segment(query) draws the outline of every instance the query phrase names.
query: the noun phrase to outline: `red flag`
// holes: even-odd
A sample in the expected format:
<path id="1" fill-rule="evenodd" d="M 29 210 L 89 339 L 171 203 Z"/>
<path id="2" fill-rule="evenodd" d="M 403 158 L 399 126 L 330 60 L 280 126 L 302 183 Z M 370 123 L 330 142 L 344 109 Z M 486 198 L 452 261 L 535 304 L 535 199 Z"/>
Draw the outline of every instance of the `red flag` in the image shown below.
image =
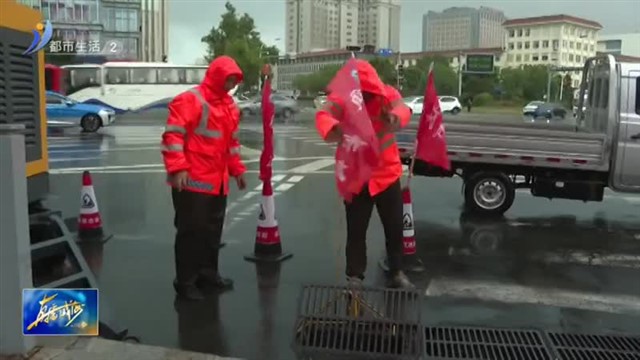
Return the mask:
<path id="1" fill-rule="evenodd" d="M 344 114 L 341 124 L 343 138 L 336 151 L 335 173 L 338 191 L 341 197 L 350 202 L 354 194 L 359 193 L 364 185 L 371 177 L 374 167 L 378 164 L 379 154 L 379 144 L 372 123 L 366 110 L 360 86 L 356 64 L 356 60 L 352 58 L 340 69 L 328 87 L 329 92 L 336 95 L 344 102 Z"/>
<path id="2" fill-rule="evenodd" d="M 262 110 L 263 130 L 263 150 L 260 159 L 260 178 L 263 182 L 263 195 L 271 195 L 272 193 L 271 185 L 272 171 L 272 163 L 274 155 L 273 132 L 273 124 L 275 113 L 275 107 L 270 98 L 271 96 L 271 79 L 267 79 L 263 88 L 261 106 Z"/>
<path id="3" fill-rule="evenodd" d="M 433 71 L 430 71 L 424 97 L 424 103 L 419 125 L 416 142 L 415 157 L 431 165 L 439 167 L 448 171 L 451 167 L 447 152 L 447 148 L 446 137 L 442 114 L 434 82 Z"/>

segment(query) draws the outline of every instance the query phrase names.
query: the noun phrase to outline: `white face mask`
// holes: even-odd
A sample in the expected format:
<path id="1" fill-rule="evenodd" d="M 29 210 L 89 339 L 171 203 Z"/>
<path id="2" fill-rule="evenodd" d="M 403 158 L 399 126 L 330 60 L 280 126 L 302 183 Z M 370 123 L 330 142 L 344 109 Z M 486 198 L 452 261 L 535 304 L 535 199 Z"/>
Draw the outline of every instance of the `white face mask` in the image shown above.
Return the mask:
<path id="1" fill-rule="evenodd" d="M 233 96 L 236 92 L 238 88 L 239 85 L 236 85 L 233 89 L 229 90 L 228 94 L 231 96 Z"/>

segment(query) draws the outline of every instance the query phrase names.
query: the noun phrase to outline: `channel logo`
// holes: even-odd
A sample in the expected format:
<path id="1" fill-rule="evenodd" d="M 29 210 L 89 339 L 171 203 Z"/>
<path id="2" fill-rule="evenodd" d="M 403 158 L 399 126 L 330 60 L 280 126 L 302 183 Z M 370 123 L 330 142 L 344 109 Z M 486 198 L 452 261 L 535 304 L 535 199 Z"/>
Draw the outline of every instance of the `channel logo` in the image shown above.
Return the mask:
<path id="1" fill-rule="evenodd" d="M 47 20 L 44 25 L 41 23 L 37 24 L 35 30 L 32 30 L 33 36 L 33 40 L 31 44 L 23 54 L 24 55 L 30 55 L 44 48 L 49 42 L 51 40 L 53 31 L 52 26 L 49 20 Z M 41 38 L 40 32 L 42 32 L 42 36 Z"/>

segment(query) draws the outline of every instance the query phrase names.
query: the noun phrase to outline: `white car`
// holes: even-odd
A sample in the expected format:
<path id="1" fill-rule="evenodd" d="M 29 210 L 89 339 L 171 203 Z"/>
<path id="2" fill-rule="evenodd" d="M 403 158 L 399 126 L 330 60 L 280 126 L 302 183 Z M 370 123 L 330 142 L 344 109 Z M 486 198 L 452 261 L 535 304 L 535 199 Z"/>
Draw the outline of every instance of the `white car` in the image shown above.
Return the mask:
<path id="1" fill-rule="evenodd" d="M 443 112 L 449 112 L 453 114 L 456 114 L 460 112 L 462 108 L 461 104 L 458 99 L 457 97 L 451 96 L 438 96 L 441 110 Z"/>
<path id="2" fill-rule="evenodd" d="M 421 96 L 415 96 L 411 97 L 403 98 L 403 101 L 408 108 L 409 106 L 409 108 L 413 114 L 420 114 L 422 113 L 423 105 L 423 97 Z"/>
<path id="3" fill-rule="evenodd" d="M 459 101 L 456 97 L 450 96 L 439 96 L 439 101 L 440 107 L 442 112 L 449 112 L 455 114 L 459 113 L 461 111 L 462 107 Z M 423 96 L 414 96 L 414 97 L 403 98 L 404 103 L 410 108 L 413 114 L 421 114 L 423 109 Z"/>

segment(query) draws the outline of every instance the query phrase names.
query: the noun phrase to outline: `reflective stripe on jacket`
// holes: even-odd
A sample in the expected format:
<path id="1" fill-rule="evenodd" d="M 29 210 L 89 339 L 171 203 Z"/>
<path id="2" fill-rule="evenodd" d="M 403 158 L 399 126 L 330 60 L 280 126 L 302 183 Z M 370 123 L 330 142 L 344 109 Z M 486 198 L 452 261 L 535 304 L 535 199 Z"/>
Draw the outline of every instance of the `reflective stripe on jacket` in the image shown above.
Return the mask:
<path id="1" fill-rule="evenodd" d="M 238 66 L 231 58 L 224 56 L 215 59 L 208 69 L 202 84 L 179 95 L 170 103 L 167 124 L 162 137 L 162 154 L 166 169 L 169 176 L 183 170 L 188 172 L 187 190 L 213 194 L 228 193 L 228 176 L 239 176 L 246 171 L 240 157 L 240 144 L 236 137 L 240 117 L 238 108 L 233 100 L 224 89 L 225 79 L 231 75 L 236 75 L 240 81 L 243 76 Z"/>
<path id="2" fill-rule="evenodd" d="M 401 94 L 394 88 L 382 83 L 372 66 L 364 60 L 358 60 L 358 70 L 362 91 L 380 95 L 375 99 L 369 102 L 366 107 L 372 122 L 380 144 L 380 161 L 371 178 L 368 185 L 370 194 L 374 196 L 384 190 L 402 176 L 402 166 L 394 132 L 399 129 L 390 129 L 382 119 L 390 114 L 396 115 L 400 121 L 399 128 L 406 126 L 410 119 L 410 111 L 402 101 Z M 316 127 L 321 137 L 326 139 L 331 129 L 343 119 L 343 100 L 329 93 L 326 104 L 316 114 Z"/>

